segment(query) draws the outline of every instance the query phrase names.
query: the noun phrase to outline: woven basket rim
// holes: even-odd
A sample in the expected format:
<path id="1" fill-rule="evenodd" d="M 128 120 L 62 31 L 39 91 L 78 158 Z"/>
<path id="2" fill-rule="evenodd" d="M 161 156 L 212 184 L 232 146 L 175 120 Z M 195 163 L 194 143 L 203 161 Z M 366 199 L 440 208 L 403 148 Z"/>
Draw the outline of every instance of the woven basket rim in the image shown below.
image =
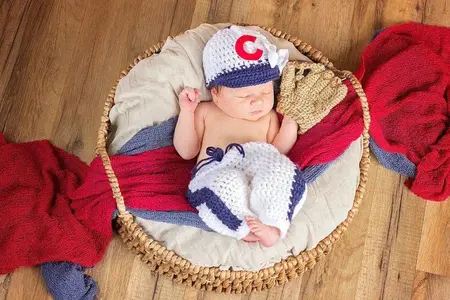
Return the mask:
<path id="1" fill-rule="evenodd" d="M 119 182 L 114 172 L 106 147 L 106 142 L 110 123 L 109 112 L 114 104 L 115 93 L 120 79 L 125 76 L 140 61 L 161 51 L 165 41 L 159 42 L 135 58 L 131 64 L 123 71 L 110 91 L 105 102 L 98 135 L 96 150 L 97 155 L 101 158 L 116 202 L 119 213 L 117 218 L 118 230 L 125 244 L 140 256 L 143 262 L 148 264 L 152 270 L 165 275 L 177 282 L 200 289 L 211 291 L 231 293 L 242 293 L 265 290 L 285 283 L 294 279 L 307 270 L 312 268 L 320 259 L 330 252 L 333 246 L 345 232 L 349 224 L 357 213 L 363 198 L 368 177 L 368 170 L 370 165 L 369 138 L 370 115 L 366 96 L 360 83 L 351 72 L 337 70 L 330 61 L 317 49 L 295 37 L 274 28 L 250 24 L 236 24 L 243 26 L 257 26 L 277 37 L 282 38 L 290 42 L 302 53 L 315 62 L 323 64 L 343 79 L 348 79 L 354 87 L 362 106 L 364 126 L 362 136 L 363 149 L 360 164 L 360 179 L 352 207 L 349 211 L 346 219 L 340 224 L 326 237 L 319 242 L 317 246 L 310 250 L 306 250 L 295 256 L 293 255 L 272 266 L 256 271 L 239 271 L 221 270 L 217 267 L 204 267 L 196 266 L 152 239 L 135 220 L 133 215 L 126 210 L 123 197 L 120 190 Z"/>

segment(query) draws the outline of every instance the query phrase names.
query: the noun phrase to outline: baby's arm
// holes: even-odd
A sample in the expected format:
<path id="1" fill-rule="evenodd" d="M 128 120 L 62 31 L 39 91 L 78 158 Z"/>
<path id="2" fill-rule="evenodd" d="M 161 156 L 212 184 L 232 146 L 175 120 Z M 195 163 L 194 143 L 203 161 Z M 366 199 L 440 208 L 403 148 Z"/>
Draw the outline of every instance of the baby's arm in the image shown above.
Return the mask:
<path id="1" fill-rule="evenodd" d="M 179 155 L 183 158 L 188 160 L 196 157 L 200 151 L 202 138 L 204 131 L 204 122 L 205 110 L 202 105 L 198 106 L 199 100 L 198 90 L 189 88 L 186 88 L 179 94 L 180 112 L 174 134 L 174 146 Z"/>
<path id="2" fill-rule="evenodd" d="M 281 153 L 287 155 L 292 148 L 296 141 L 297 137 L 298 126 L 296 122 L 288 117 L 285 116 L 280 127 L 278 117 L 275 111 L 271 111 L 271 116 L 268 134 L 268 142 L 275 146 Z"/>

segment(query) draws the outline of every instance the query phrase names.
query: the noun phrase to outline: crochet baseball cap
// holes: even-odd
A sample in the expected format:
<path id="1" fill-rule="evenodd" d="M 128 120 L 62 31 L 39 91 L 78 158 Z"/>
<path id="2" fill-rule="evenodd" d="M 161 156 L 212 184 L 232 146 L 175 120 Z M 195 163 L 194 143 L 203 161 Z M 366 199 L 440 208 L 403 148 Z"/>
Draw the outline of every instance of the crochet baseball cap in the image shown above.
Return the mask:
<path id="1" fill-rule="evenodd" d="M 283 49 L 277 50 L 275 45 L 271 44 L 264 35 L 256 31 L 235 25 L 222 29 L 212 36 L 205 46 L 203 53 L 203 65 L 206 82 L 206 87 L 210 89 L 216 86 L 223 86 L 232 88 L 236 88 L 262 84 L 279 78 L 288 60 L 288 49 Z"/>

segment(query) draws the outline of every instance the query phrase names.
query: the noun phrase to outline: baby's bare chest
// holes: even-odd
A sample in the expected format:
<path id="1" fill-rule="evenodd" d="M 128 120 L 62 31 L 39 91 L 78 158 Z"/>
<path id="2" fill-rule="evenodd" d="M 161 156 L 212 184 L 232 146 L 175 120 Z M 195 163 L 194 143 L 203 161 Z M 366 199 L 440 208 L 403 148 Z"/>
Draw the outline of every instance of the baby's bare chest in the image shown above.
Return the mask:
<path id="1" fill-rule="evenodd" d="M 217 136 L 227 136 L 234 137 L 239 139 L 247 137 L 247 138 L 266 139 L 268 128 L 268 124 L 259 121 L 253 122 L 249 121 L 232 119 L 226 120 L 222 120 L 210 120 L 209 124 L 206 124 L 206 131 Z"/>
<path id="2" fill-rule="evenodd" d="M 267 116 L 255 121 L 249 121 L 241 119 L 236 119 L 218 114 L 214 115 L 209 115 L 205 122 L 205 129 L 202 144 L 202 152 L 209 146 L 219 147 L 224 148 L 231 143 L 238 143 L 242 144 L 254 141 L 261 141 L 266 142 L 270 118 Z"/>

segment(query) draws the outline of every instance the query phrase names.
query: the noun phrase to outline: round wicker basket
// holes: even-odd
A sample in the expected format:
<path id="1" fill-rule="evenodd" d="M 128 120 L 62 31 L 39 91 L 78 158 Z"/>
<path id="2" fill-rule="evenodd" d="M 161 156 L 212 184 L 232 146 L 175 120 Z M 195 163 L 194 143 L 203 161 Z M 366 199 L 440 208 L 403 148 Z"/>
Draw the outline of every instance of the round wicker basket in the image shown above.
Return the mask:
<path id="1" fill-rule="evenodd" d="M 216 267 L 198 267 L 161 245 L 145 232 L 135 220 L 133 215 L 127 211 L 120 189 L 119 182 L 113 170 L 106 148 L 106 142 L 109 124 L 109 113 L 114 103 L 115 92 L 120 78 L 124 77 L 138 62 L 160 51 L 165 42 L 159 42 L 134 59 L 132 63 L 121 73 L 119 78 L 108 94 L 101 119 L 101 125 L 98 132 L 98 139 L 96 153 L 101 158 L 109 180 L 119 213 L 116 220 L 119 233 L 126 245 L 131 249 L 153 270 L 172 279 L 176 282 L 185 284 L 203 290 L 230 293 L 244 293 L 265 290 L 292 280 L 307 270 L 313 268 L 315 264 L 331 251 L 334 245 L 341 237 L 356 214 L 361 203 L 365 190 L 370 162 L 369 151 L 369 137 L 368 132 L 370 124 L 369 110 L 366 96 L 361 85 L 351 72 L 337 70 L 329 60 L 321 52 L 297 38 L 276 29 L 260 26 L 274 36 L 290 41 L 302 53 L 314 61 L 323 64 L 343 79 L 348 79 L 354 87 L 362 106 L 364 126 L 362 137 L 363 143 L 362 158 L 360 162 L 360 181 L 355 196 L 353 204 L 346 219 L 339 225 L 313 249 L 301 252 L 298 256 L 291 256 L 272 266 L 258 271 L 224 271 Z"/>

